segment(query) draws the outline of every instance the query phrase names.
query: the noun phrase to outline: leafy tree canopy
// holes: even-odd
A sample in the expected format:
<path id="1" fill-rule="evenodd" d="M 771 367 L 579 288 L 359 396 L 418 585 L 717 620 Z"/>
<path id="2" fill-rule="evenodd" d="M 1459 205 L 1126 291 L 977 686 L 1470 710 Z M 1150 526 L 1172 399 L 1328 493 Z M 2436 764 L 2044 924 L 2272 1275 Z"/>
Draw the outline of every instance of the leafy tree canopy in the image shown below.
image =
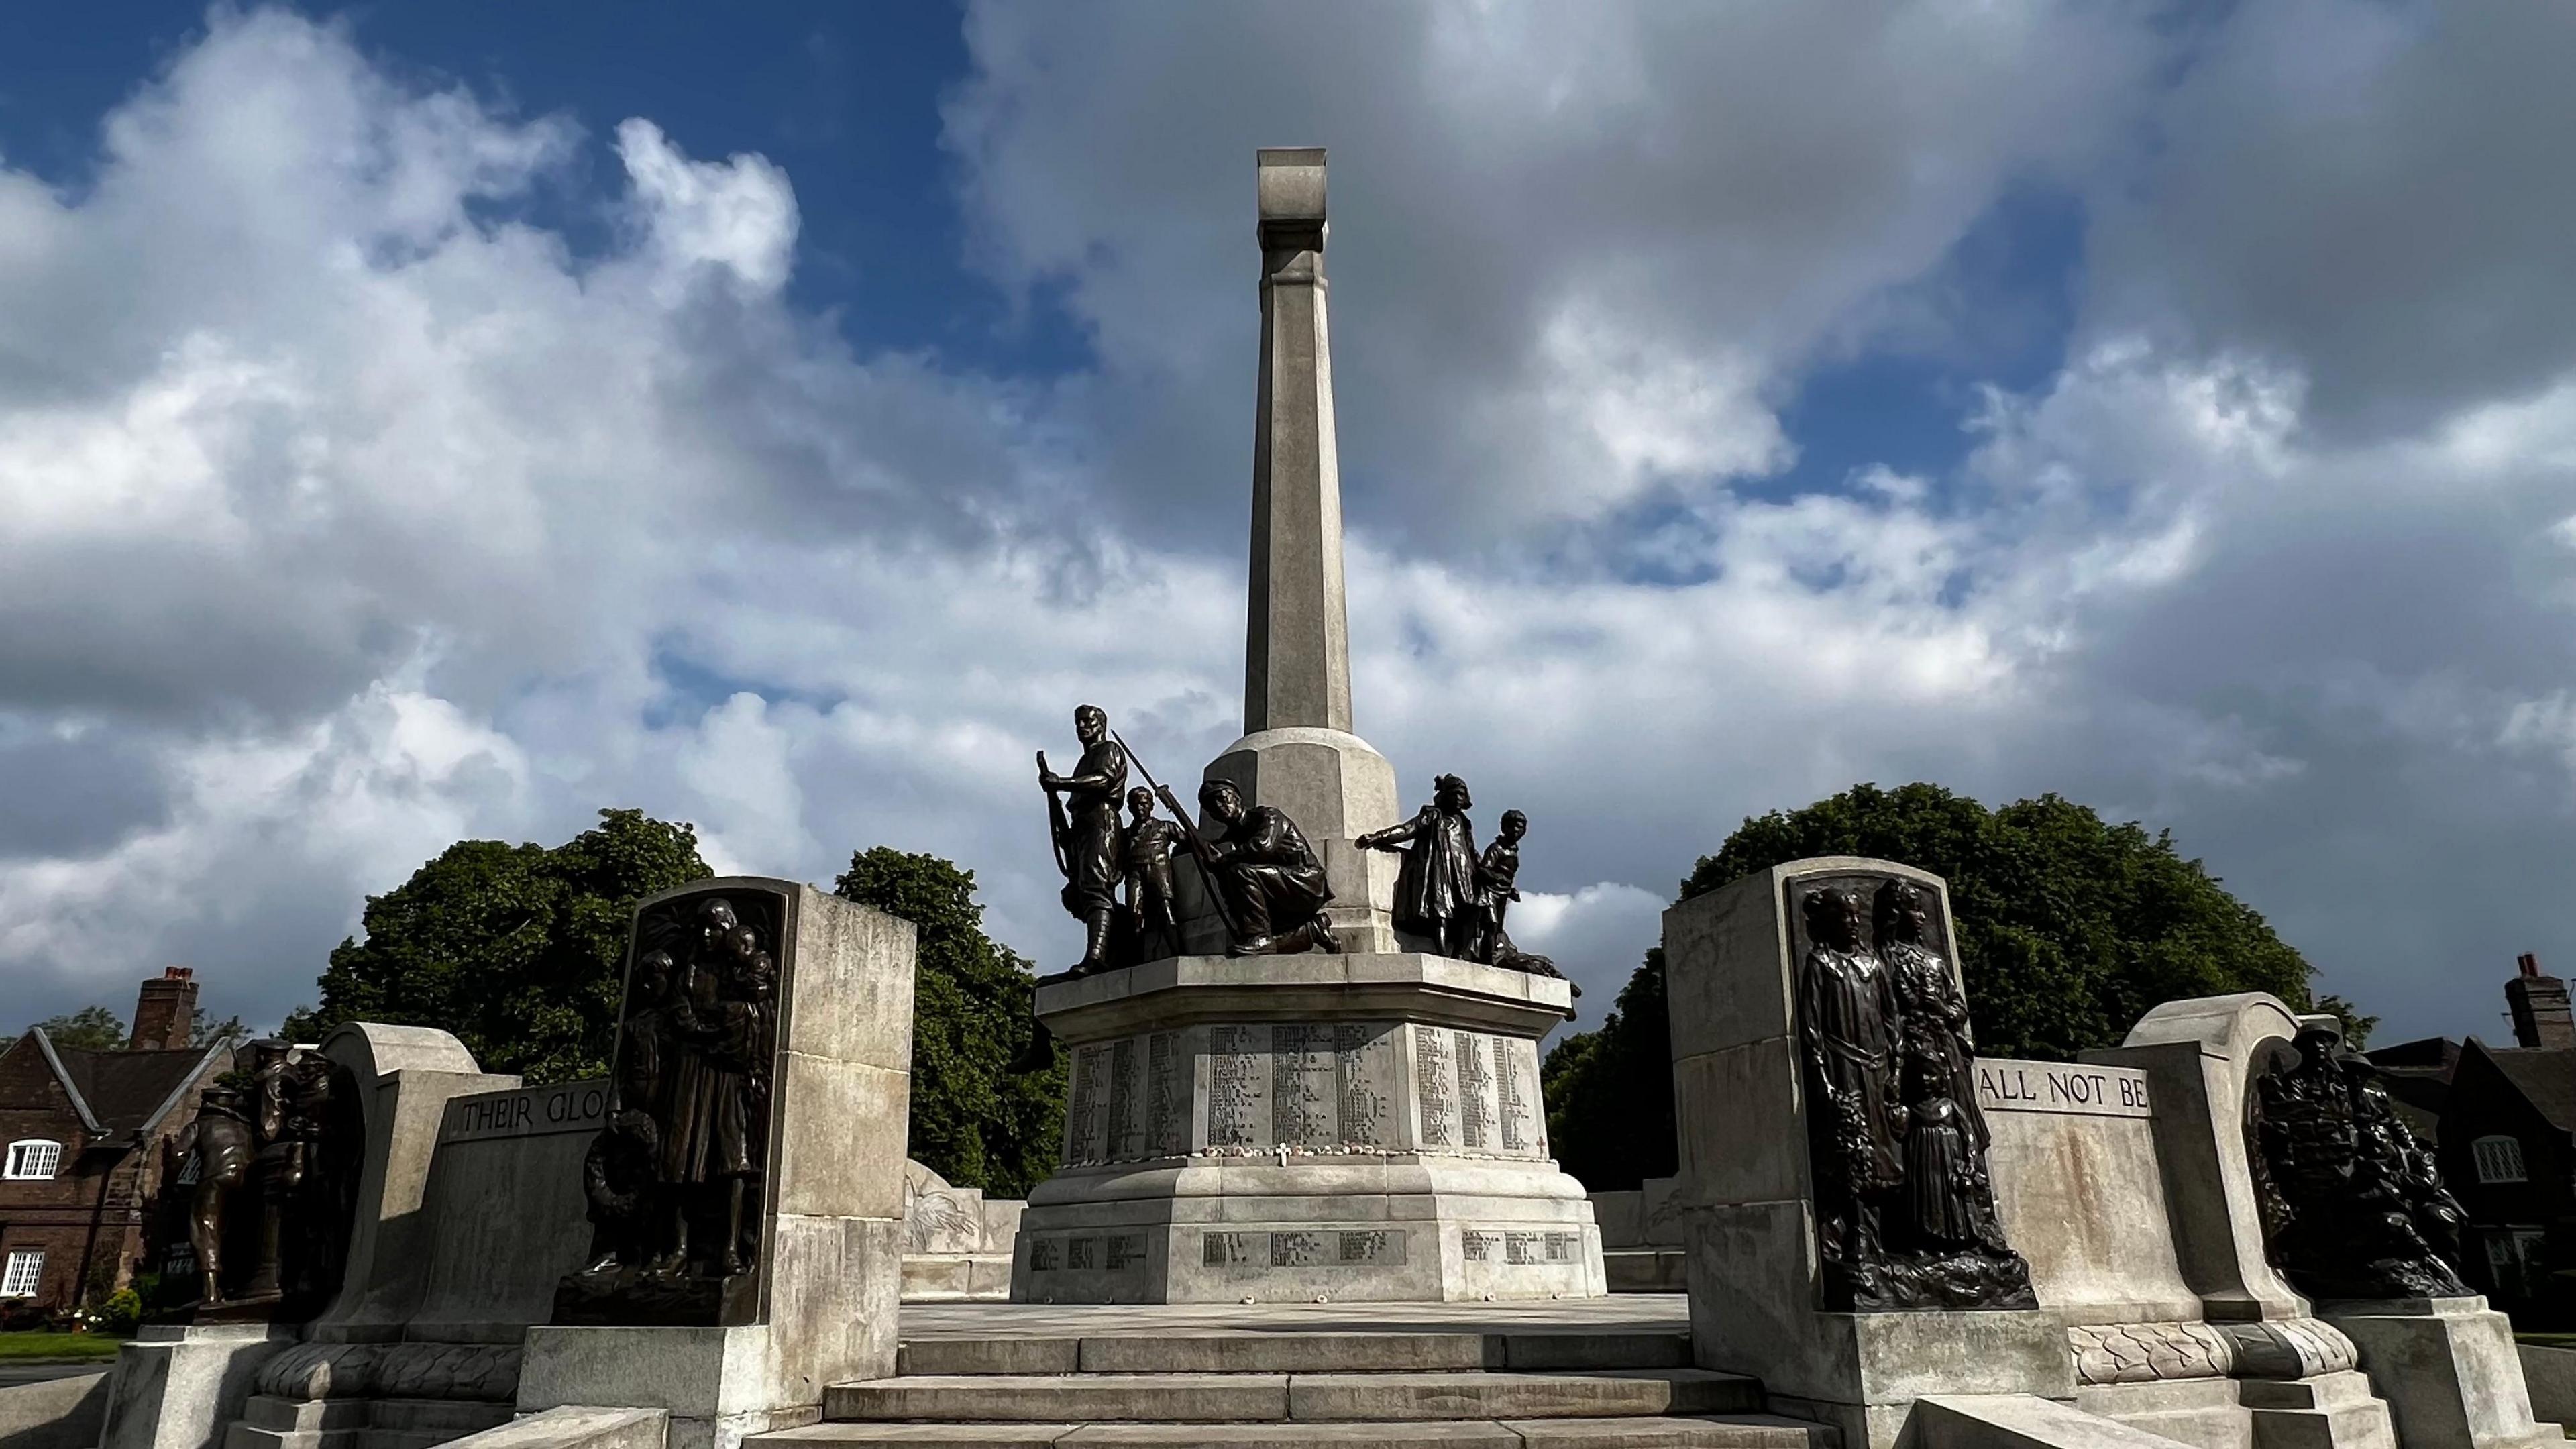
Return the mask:
<path id="1" fill-rule="evenodd" d="M 33 1024 L 43 1030 L 54 1044 L 60 1047 L 99 1051 L 117 1050 L 125 1046 L 130 1038 L 126 1025 L 116 1012 L 106 1006 L 92 1005 L 69 1014 L 56 1016 Z"/>
<path id="2" fill-rule="evenodd" d="M 344 940 L 319 979 L 320 1004 L 290 1015 L 282 1034 L 308 1042 L 339 1023 L 357 1020 L 433 1026 L 453 1032 L 487 1071 L 519 1073 L 535 1084 L 606 1075 L 632 913 L 640 899 L 712 874 L 698 853 L 693 826 L 653 820 L 638 810 L 601 810 L 599 825 L 554 848 L 474 839 L 453 844 L 392 892 L 369 898 L 363 916 L 365 938 Z"/>
<path id="3" fill-rule="evenodd" d="M 2094 811 L 2050 794 L 1990 811 L 1976 801 L 1924 782 L 1889 791 L 1866 783 L 1797 811 L 1748 818 L 1713 854 L 1700 859 L 1680 890 L 1684 900 L 1768 867 L 1807 857 L 1851 854 L 1906 862 L 1944 877 L 1949 884 L 1959 954 L 1981 1054 L 2053 1059 L 2117 1042 L 2146 1010 L 2172 999 L 2259 990 L 2308 1009 L 2310 966 L 2164 832 L 2105 822 Z M 1545 1067 L 1553 1138 L 1568 1169 L 1598 1191 L 1672 1172 L 1670 1080 L 1660 954 L 1651 954 L 1599 1030 L 1559 1042 Z M 2374 1021 L 2330 996 L 2317 1009 L 2335 1010 L 2363 1035 Z"/>
<path id="4" fill-rule="evenodd" d="M 837 878 L 834 893 L 915 923 L 918 933 L 909 1155 L 959 1186 L 979 1186 L 995 1197 L 1022 1198 L 1051 1172 L 1060 1147 L 1066 1075 L 1051 1040 L 1040 1036 L 1031 1010 L 1035 979 L 1029 962 L 985 935 L 973 874 L 939 857 L 879 847 L 855 853 L 849 870 Z"/>
<path id="5" fill-rule="evenodd" d="M 69 1014 L 56 1016 L 34 1024 L 44 1029 L 55 1045 L 97 1051 L 122 1050 L 132 1038 L 122 1018 L 109 1007 L 94 1005 Z M 238 1015 L 217 1023 L 204 1007 L 196 1007 L 192 1015 L 190 1041 L 193 1046 L 206 1046 L 221 1038 L 240 1038 L 248 1034 Z"/>

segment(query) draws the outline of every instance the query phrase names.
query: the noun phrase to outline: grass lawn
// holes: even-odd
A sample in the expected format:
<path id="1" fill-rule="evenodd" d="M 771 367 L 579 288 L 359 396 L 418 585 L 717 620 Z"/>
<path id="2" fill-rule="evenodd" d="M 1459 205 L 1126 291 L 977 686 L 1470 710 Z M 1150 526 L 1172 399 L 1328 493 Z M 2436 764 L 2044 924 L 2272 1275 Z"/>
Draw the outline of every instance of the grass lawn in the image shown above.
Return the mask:
<path id="1" fill-rule="evenodd" d="M 0 1363 L 45 1360 L 108 1360 L 114 1357 L 123 1339 L 103 1333 L 76 1333 L 40 1330 L 0 1332 Z"/>

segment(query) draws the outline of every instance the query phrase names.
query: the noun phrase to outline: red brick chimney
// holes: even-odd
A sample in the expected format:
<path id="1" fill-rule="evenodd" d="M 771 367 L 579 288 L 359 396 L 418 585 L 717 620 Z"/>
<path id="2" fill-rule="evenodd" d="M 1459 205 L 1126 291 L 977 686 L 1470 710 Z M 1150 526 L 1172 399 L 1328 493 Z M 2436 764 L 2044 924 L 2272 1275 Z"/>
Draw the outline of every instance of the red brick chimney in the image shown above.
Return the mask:
<path id="1" fill-rule="evenodd" d="M 191 968 L 174 966 L 166 968 L 161 978 L 142 981 L 128 1050 L 171 1050 L 189 1047 L 198 990 Z"/>
<path id="2" fill-rule="evenodd" d="M 2561 1050 L 2576 1049 L 2576 1013 L 2571 1013 L 2570 997 L 2564 980 L 2541 974 L 2536 955 L 2524 952 L 2517 959 L 2519 974 L 2507 983 L 2506 991 L 2517 1044 L 2522 1047 Z"/>

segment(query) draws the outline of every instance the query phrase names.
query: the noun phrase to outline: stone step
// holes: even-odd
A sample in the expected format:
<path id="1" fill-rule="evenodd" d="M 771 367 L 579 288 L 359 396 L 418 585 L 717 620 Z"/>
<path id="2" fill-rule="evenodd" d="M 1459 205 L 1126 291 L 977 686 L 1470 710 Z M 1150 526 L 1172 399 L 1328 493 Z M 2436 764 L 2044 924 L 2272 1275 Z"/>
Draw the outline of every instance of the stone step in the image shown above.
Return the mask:
<path id="1" fill-rule="evenodd" d="M 1744 1376 L 1687 1368 L 1554 1372 L 974 1374 L 916 1375 L 835 1385 L 825 1395 L 824 1417 L 831 1421 L 1228 1423 L 1687 1416 L 1750 1411 L 1763 1407 L 1759 1384 Z"/>
<path id="2" fill-rule="evenodd" d="M 898 1351 L 899 1375 L 1125 1373 L 1276 1373 L 1679 1368 L 1690 1365 L 1687 1333 L 1645 1331 L 1498 1333 L 1417 1331 L 1397 1332 L 1131 1334 L 1084 1338 L 966 1337 L 907 1340 Z"/>
<path id="3" fill-rule="evenodd" d="M 1839 1437 L 1829 1427 L 1761 1414 L 1681 1417 L 1562 1418 L 1510 1420 L 1278 1423 L 824 1423 L 748 1438 L 744 1443 L 773 1449 L 1032 1449 L 1061 1445 L 1068 1449 L 1172 1449 L 1191 1444 L 1231 1449 L 1306 1449 L 1310 1446 L 1382 1445 L 1397 1449 L 1671 1449 L 1836 1449 Z"/>

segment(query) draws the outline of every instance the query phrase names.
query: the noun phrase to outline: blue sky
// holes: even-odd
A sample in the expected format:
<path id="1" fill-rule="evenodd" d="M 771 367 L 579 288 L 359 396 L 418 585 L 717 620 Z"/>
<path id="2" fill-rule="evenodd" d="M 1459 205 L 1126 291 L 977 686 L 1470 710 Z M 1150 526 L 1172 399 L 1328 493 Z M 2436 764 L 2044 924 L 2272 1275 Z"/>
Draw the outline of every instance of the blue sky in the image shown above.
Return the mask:
<path id="1" fill-rule="evenodd" d="M 364 899 L 461 834 L 561 840 L 606 804 L 695 821 L 722 866 L 822 880 L 864 844 L 937 850 L 978 870 L 1002 936 L 1044 961 L 1070 950 L 1022 774 L 1076 699 L 1100 699 L 1156 762 L 1206 760 L 1237 733 L 1255 299 L 1250 152 L 1267 143 L 1331 148 L 1333 317 L 1360 726 L 1414 792 L 1448 768 L 1532 815 L 1527 931 L 1606 997 L 1639 956 L 1673 883 L 1740 818 L 1870 780 L 1936 779 L 1995 803 L 2049 789 L 2177 834 L 2394 1034 L 2493 1032 L 2514 952 L 2576 953 L 2549 910 L 2576 821 L 2576 295 L 2562 257 L 2576 192 L 2548 146 L 2576 117 L 2546 64 L 2576 22 L 2558 7 L 2297 0 L 2157 8 L 1919 4 L 1380 6 L 395 7 L 31 11 L 0 63 L 0 765 L 21 793 L 0 840 L 0 961 L 36 1013 L 111 1000 L 170 960 L 197 965 L 218 1007 L 267 1020 L 297 1002 Z"/>

